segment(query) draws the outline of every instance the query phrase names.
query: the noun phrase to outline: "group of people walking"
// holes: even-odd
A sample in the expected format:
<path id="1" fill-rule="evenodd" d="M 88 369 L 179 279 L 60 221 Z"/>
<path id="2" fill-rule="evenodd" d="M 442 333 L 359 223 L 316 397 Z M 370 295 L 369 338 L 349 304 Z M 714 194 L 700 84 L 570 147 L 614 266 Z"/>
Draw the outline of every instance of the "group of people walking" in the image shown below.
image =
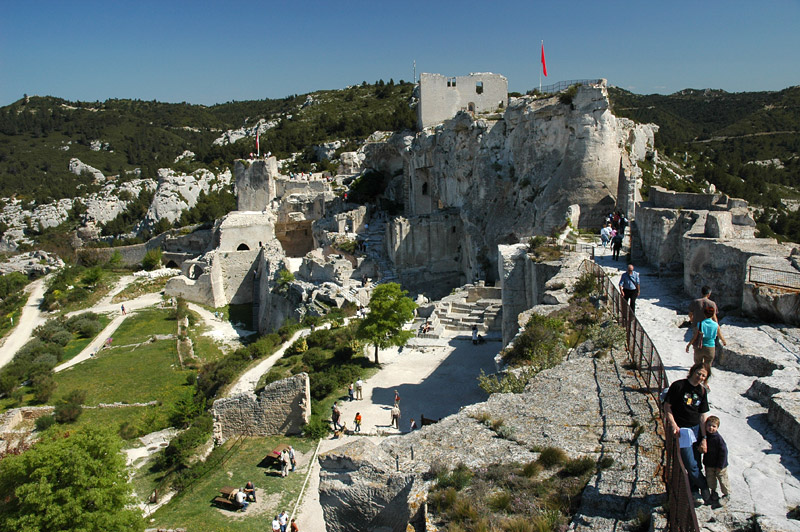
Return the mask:
<path id="1" fill-rule="evenodd" d="M 607 216 L 604 222 L 600 232 L 601 243 L 604 249 L 611 246 L 613 260 L 618 260 L 624 239 L 626 229 L 628 225 L 628 221 L 624 214 L 619 211 L 615 211 Z"/>

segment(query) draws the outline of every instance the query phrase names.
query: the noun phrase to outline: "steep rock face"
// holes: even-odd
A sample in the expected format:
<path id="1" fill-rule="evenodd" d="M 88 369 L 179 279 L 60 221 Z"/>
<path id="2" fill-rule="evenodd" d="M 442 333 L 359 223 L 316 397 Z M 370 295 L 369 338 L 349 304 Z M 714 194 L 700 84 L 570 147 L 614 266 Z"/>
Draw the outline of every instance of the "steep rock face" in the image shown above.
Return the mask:
<path id="1" fill-rule="evenodd" d="M 138 225 L 139 230 L 152 227 L 162 219 L 166 219 L 173 224 L 180 216 L 183 210 L 189 209 L 195 206 L 201 192 L 206 194 L 220 190 L 229 186 L 231 182 L 231 172 L 227 170 L 217 175 L 207 169 L 201 169 L 189 174 L 179 174 L 170 169 L 163 168 L 158 170 L 159 178 L 155 196 L 144 218 Z"/>
<path id="2" fill-rule="evenodd" d="M 129 201 L 120 199 L 120 195 L 124 193 L 132 198 L 139 196 L 144 191 L 152 191 L 156 189 L 157 185 L 156 181 L 151 179 L 137 179 L 117 185 L 110 183 L 105 186 L 99 192 L 91 194 L 83 200 L 88 210 L 83 219 L 84 224 L 91 222 L 98 224 L 107 223 L 123 212 Z"/>
<path id="3" fill-rule="evenodd" d="M 105 175 L 99 170 L 82 162 L 77 158 L 71 158 L 68 167 L 70 172 L 76 175 L 89 174 L 91 175 L 96 183 L 105 181 Z M 98 150 L 93 151 L 99 151 L 99 147 Z"/>
<path id="4" fill-rule="evenodd" d="M 611 113 L 605 84 L 580 86 L 569 105 L 555 97 L 543 99 L 513 98 L 503 116 L 474 117 L 464 111 L 433 130 L 426 130 L 416 136 L 398 135 L 365 147 L 366 165 L 392 175 L 399 155 L 403 158 L 404 181 L 401 199 L 408 219 L 442 210 L 458 209 L 464 231 L 453 236 L 460 239 L 461 253 L 468 257 L 478 257 L 484 264 L 465 264 L 460 267 L 468 282 L 475 282 L 483 272 L 491 282 L 497 258 L 494 250 L 498 244 L 513 244 L 532 234 L 547 234 L 564 224 L 570 205 L 577 205 L 581 214 L 576 223 L 582 227 L 599 227 L 604 215 L 616 207 L 618 190 L 629 196 L 632 189 L 626 181 L 636 179 L 636 162 L 652 150 L 655 125 L 638 125 L 628 119 L 619 119 Z M 399 269 L 423 264 L 399 264 Z"/>

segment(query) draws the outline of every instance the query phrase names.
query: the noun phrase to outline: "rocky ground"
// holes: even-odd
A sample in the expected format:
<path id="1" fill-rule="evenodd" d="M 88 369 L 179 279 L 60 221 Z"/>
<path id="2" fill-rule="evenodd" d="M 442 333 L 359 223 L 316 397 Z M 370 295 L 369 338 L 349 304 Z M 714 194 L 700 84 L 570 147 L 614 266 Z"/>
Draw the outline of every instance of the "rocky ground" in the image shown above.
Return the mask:
<path id="1" fill-rule="evenodd" d="M 722 366 L 716 361 L 709 384 L 711 388 L 709 400 L 713 414 L 721 419 L 720 433 L 728 443 L 730 456 L 729 475 L 732 493 L 728 510 L 737 521 L 743 522 L 756 514 L 761 530 L 800 531 L 800 522 L 787 518 L 787 513 L 800 503 L 800 453 L 769 424 L 767 417 L 767 408 L 748 397 L 747 393 L 757 377 L 726 369 L 726 352 L 750 353 L 754 365 L 760 360 L 780 360 L 783 365 L 789 360 L 797 361 L 800 356 L 800 330 L 786 326 L 757 323 L 739 317 L 723 316 L 721 323 L 728 345 L 721 359 Z M 683 277 L 660 277 L 647 268 L 638 266 L 642 279 L 642 294 L 637 303 L 637 316 L 653 340 L 664 363 L 671 382 L 685 377 L 693 356 L 686 353 L 685 346 L 689 339 L 688 329 L 679 327 L 685 319 L 690 298 L 683 294 Z M 704 506 L 698 510 L 698 520 L 710 530 L 723 530 L 710 509 Z M 598 261 L 615 279 L 619 279 L 624 263 L 611 261 L 610 255 L 598 257 Z"/>

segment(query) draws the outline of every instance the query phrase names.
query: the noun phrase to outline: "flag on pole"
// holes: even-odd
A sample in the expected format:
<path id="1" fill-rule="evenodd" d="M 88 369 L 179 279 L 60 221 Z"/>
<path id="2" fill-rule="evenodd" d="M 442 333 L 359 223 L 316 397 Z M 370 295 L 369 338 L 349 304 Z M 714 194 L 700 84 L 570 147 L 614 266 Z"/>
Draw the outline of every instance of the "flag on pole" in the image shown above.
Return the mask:
<path id="1" fill-rule="evenodd" d="M 541 60 L 543 72 L 544 76 L 547 77 L 547 71 L 545 58 L 545 54 L 543 45 L 543 41 L 542 40 L 541 51 Z"/>
<path id="2" fill-rule="evenodd" d="M 260 156 L 259 136 L 260 131 L 257 129 L 256 141 L 257 151 L 258 156 Z"/>

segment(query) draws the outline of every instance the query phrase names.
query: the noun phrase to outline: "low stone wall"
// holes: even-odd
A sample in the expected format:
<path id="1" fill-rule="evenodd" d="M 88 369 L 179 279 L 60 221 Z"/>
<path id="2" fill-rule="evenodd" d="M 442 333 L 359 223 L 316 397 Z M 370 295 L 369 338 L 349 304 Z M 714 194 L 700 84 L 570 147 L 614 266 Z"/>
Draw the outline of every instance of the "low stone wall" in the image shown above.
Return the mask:
<path id="1" fill-rule="evenodd" d="M 727 198 L 720 194 L 704 194 L 675 192 L 656 186 L 652 186 L 649 192 L 649 202 L 656 207 L 674 209 L 710 210 L 721 201 L 724 208 L 727 204 Z"/>
<path id="2" fill-rule="evenodd" d="M 252 393 L 245 393 L 215 401 L 212 408 L 214 423 L 213 431 L 215 440 L 220 442 L 237 435 L 257 436 L 299 434 L 309 419 L 311 410 L 310 385 L 308 373 L 302 373 L 292 377 L 271 383 L 257 396 Z"/>

